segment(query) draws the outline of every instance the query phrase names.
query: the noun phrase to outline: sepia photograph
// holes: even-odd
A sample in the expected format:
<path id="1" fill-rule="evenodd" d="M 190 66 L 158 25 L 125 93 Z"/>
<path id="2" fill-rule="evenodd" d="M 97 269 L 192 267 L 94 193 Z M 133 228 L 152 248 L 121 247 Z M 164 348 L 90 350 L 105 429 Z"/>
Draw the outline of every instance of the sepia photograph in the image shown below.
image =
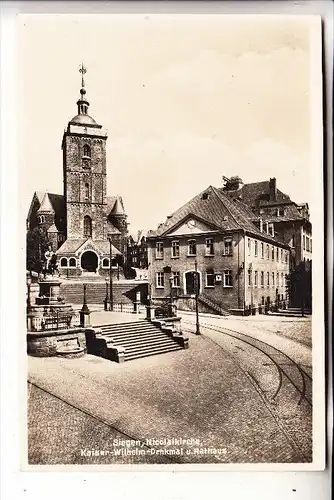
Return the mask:
<path id="1" fill-rule="evenodd" d="M 19 90 L 18 106 L 20 201 L 26 247 L 22 283 L 26 328 L 22 359 L 28 359 L 21 376 L 26 386 L 26 463 L 29 468 L 100 466 L 102 470 L 150 466 L 240 470 L 246 466 L 279 470 L 323 470 L 325 463 L 324 303 L 324 256 L 321 25 L 320 16 L 254 15 L 19 15 Z"/>

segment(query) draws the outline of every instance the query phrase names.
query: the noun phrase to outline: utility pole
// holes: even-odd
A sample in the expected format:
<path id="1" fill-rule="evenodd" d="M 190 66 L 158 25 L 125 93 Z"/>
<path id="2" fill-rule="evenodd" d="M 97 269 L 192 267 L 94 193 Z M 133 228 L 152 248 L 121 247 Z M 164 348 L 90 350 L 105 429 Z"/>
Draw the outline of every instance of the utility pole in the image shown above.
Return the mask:
<path id="1" fill-rule="evenodd" d="M 195 261 L 195 271 L 194 276 L 195 296 L 195 302 L 196 322 L 196 335 L 200 335 L 199 318 L 198 303 L 199 287 L 199 283 L 197 267 L 197 261 Z"/>

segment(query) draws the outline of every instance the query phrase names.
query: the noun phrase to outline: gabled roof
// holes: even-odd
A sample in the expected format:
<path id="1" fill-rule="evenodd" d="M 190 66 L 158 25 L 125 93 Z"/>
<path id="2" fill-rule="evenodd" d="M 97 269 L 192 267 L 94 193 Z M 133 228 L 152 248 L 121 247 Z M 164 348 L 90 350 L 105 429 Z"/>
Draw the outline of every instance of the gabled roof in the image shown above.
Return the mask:
<path id="1" fill-rule="evenodd" d="M 259 205 L 274 204 L 280 202 L 287 202 L 291 201 L 290 197 L 278 189 L 276 191 L 276 201 L 269 201 L 270 185 L 270 181 L 268 180 L 258 182 L 245 184 L 236 190 L 227 190 L 224 188 L 219 188 L 219 191 L 225 194 L 230 197 L 239 199 L 246 204 L 250 206 L 255 206 L 257 201 L 261 204 Z"/>
<path id="2" fill-rule="evenodd" d="M 234 200 L 225 195 L 222 191 L 211 186 L 197 195 L 179 209 L 154 231 L 151 231 L 148 235 L 149 237 L 166 236 L 173 228 L 178 227 L 181 222 L 194 215 L 211 225 L 224 231 L 244 230 L 263 239 L 273 241 L 278 241 L 270 235 L 263 233 L 252 223 L 251 218 L 254 214 L 247 206 L 238 200 Z"/>
<path id="3" fill-rule="evenodd" d="M 71 254 L 75 253 L 79 251 L 84 251 L 86 246 L 90 246 L 96 249 L 101 255 L 105 255 L 110 253 L 110 246 L 109 241 L 99 240 L 92 240 L 90 237 L 85 239 L 71 240 L 66 240 L 60 248 L 56 252 L 57 255 L 64 255 Z M 121 253 L 116 247 L 112 245 L 112 256 L 118 255 Z"/>

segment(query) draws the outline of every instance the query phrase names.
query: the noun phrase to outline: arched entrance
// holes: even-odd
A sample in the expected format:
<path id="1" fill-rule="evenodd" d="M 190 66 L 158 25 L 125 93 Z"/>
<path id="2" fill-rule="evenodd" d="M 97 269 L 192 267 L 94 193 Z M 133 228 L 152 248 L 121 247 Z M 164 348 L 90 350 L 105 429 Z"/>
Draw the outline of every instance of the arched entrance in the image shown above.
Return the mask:
<path id="1" fill-rule="evenodd" d="M 185 273 L 185 294 L 188 295 L 194 295 L 196 292 L 196 279 L 195 281 L 196 276 L 196 272 L 194 271 L 189 271 Z M 200 291 L 200 274 L 198 271 L 197 274 L 198 292 Z"/>
<path id="2" fill-rule="evenodd" d="M 87 251 L 82 254 L 81 259 L 81 267 L 83 271 L 90 272 L 96 272 L 96 271 L 98 267 L 98 257 L 96 253 L 92 251 Z"/>

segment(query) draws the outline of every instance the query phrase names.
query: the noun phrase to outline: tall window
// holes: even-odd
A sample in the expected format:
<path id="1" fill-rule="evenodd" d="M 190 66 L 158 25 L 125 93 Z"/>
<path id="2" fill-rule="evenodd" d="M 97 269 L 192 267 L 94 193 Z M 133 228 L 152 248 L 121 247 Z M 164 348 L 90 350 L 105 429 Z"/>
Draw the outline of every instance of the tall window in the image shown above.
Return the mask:
<path id="1" fill-rule="evenodd" d="M 248 254 L 250 257 L 251 253 L 251 240 L 252 239 L 248 238 Z"/>
<path id="2" fill-rule="evenodd" d="M 206 272 L 206 287 L 214 287 L 215 283 L 215 279 L 214 270 L 212 269 L 208 269 Z"/>
<path id="3" fill-rule="evenodd" d="M 248 271 L 248 286 L 251 286 L 251 278 L 252 272 L 250 268 Z"/>
<path id="4" fill-rule="evenodd" d="M 179 257 L 180 255 L 180 249 L 179 242 L 178 240 L 174 240 L 173 242 L 172 240 L 172 257 L 175 258 Z"/>
<path id="5" fill-rule="evenodd" d="M 223 286 L 226 287 L 231 287 L 232 285 L 232 271 L 230 270 L 224 270 L 223 273 Z"/>
<path id="6" fill-rule="evenodd" d="M 267 286 L 270 286 L 270 274 L 271 273 L 267 272 Z"/>
<path id="7" fill-rule="evenodd" d="M 90 191 L 89 184 L 87 183 L 85 183 L 85 200 L 89 200 L 90 198 Z"/>
<path id="8" fill-rule="evenodd" d="M 254 274 L 254 286 L 258 286 L 258 271 L 255 271 Z"/>
<path id="9" fill-rule="evenodd" d="M 275 274 L 276 273 L 272 272 L 272 286 L 275 286 Z"/>
<path id="10" fill-rule="evenodd" d="M 281 249 L 281 262 L 283 262 L 283 249 Z"/>
<path id="11" fill-rule="evenodd" d="M 267 244 L 266 249 L 266 256 L 268 260 L 270 257 L 270 253 L 269 244 Z"/>
<path id="12" fill-rule="evenodd" d="M 285 263 L 288 263 L 288 253 L 286 250 L 285 255 Z"/>
<path id="13" fill-rule="evenodd" d="M 277 273 L 276 276 L 276 286 L 278 289 L 279 285 L 279 273 Z"/>
<path id="14" fill-rule="evenodd" d="M 264 258 L 264 245 L 261 241 L 260 248 L 260 252 L 261 258 Z"/>
<path id="15" fill-rule="evenodd" d="M 281 286 L 284 287 L 284 275 L 285 274 L 281 273 Z"/>
<path id="16" fill-rule="evenodd" d="M 213 238 L 206 238 L 206 256 L 213 256 L 214 254 L 214 242 Z"/>
<path id="17" fill-rule="evenodd" d="M 232 255 L 232 240 L 231 238 L 228 238 L 224 239 L 223 255 Z"/>
<path id="18" fill-rule="evenodd" d="M 164 253 L 163 242 L 156 242 L 156 247 L 155 252 L 156 250 L 156 259 L 163 259 Z"/>
<path id="19" fill-rule="evenodd" d="M 90 145 L 85 144 L 83 148 L 83 156 L 87 158 L 91 158 L 91 150 L 89 146 Z"/>
<path id="20" fill-rule="evenodd" d="M 175 288 L 179 288 L 180 286 L 180 272 L 178 271 L 172 273 L 172 287 Z"/>
<path id="21" fill-rule="evenodd" d="M 272 260 L 275 260 L 275 248 L 276 247 L 272 246 Z"/>
<path id="22" fill-rule="evenodd" d="M 295 247 L 295 235 L 292 235 L 291 242 L 291 246 L 294 247 Z"/>
<path id="23" fill-rule="evenodd" d="M 91 219 L 88 215 L 84 217 L 84 236 L 87 237 L 91 237 L 92 235 L 92 221 Z"/>
<path id="24" fill-rule="evenodd" d="M 188 256 L 196 256 L 196 240 L 188 240 Z"/>
<path id="25" fill-rule="evenodd" d="M 257 256 L 258 254 L 258 242 L 256 239 L 254 242 L 254 256 Z"/>
<path id="26" fill-rule="evenodd" d="M 302 238 L 303 238 L 303 250 L 307 249 L 306 248 L 306 239 L 304 234 Z"/>
<path id="27" fill-rule="evenodd" d="M 278 263 L 279 260 L 279 249 L 277 246 L 276 251 L 276 259 Z"/>
<path id="28" fill-rule="evenodd" d="M 164 288 L 164 273 L 162 272 L 157 272 L 156 275 L 156 288 Z"/>
<path id="29" fill-rule="evenodd" d="M 261 271 L 260 280 L 261 280 L 260 282 L 262 288 L 264 285 L 264 271 Z"/>

